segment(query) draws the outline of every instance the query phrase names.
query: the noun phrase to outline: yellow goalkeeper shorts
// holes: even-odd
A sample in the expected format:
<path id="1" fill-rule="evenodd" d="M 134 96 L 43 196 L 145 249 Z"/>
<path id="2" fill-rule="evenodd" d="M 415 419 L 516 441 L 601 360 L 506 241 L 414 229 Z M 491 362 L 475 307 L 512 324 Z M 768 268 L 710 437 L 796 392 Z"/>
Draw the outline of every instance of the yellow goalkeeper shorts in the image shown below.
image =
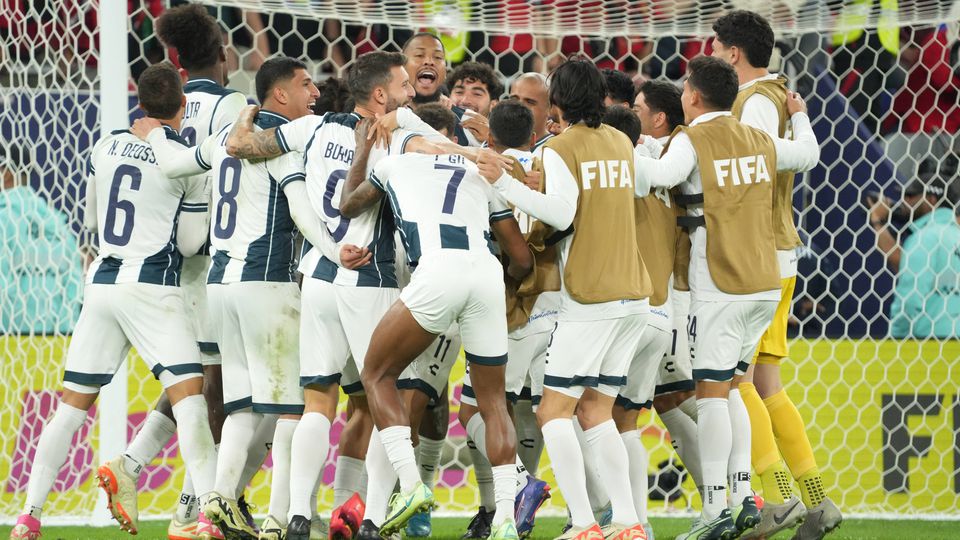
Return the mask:
<path id="1" fill-rule="evenodd" d="M 787 331 L 791 305 L 796 283 L 796 276 L 781 279 L 781 298 L 776 310 L 773 320 L 761 338 L 755 356 L 755 363 L 766 364 L 779 364 L 780 359 L 788 356 Z"/>

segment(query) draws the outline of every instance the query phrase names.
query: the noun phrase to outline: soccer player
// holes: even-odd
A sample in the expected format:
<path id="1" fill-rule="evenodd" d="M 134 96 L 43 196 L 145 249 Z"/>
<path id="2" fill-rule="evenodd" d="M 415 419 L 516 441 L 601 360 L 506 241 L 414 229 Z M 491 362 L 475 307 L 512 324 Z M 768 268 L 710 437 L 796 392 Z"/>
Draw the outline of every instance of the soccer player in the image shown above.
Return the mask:
<path id="1" fill-rule="evenodd" d="M 535 192 L 506 174 L 494 183 L 495 188 L 520 210 L 552 227 L 563 237 L 557 245 L 562 279 L 560 314 L 547 352 L 543 398 L 536 412 L 555 475 L 572 515 L 572 526 L 564 538 L 587 539 L 602 535 L 615 539 L 645 536 L 635 510 L 629 482 L 626 450 L 610 414 L 647 320 L 647 298 L 653 289 L 637 247 L 633 175 L 633 148 L 626 136 L 601 122 L 606 91 L 602 75 L 592 63 L 571 60 L 558 67 L 551 77 L 549 97 L 552 108 L 558 112 L 564 132 L 544 143 L 543 157 L 545 193 Z M 596 451 L 601 479 L 610 493 L 614 524 L 603 534 L 592 512 L 587 493 L 583 457 L 572 420 L 575 409 L 589 445 Z"/>
<path id="2" fill-rule="evenodd" d="M 477 167 L 459 155 L 420 155 L 411 153 L 382 159 L 366 181 L 350 193 L 341 205 L 341 210 L 374 204 L 386 194 L 396 218 L 409 264 L 417 267 L 399 299 L 384 316 L 371 339 L 362 375 L 378 430 L 378 437 L 400 480 L 400 494 L 392 499 L 389 512 L 378 533 L 387 536 L 403 527 L 416 512 L 433 505 L 433 493 L 420 480 L 414 458 L 409 422 L 396 383 L 401 372 L 456 320 L 459 325 L 467 359 L 472 365 L 481 412 L 492 435 L 487 441 L 487 449 L 493 463 L 497 509 L 490 538 L 518 538 L 513 516 L 516 475 L 515 435 L 506 408 L 504 384 L 507 332 L 501 264 L 491 253 L 488 243 L 491 228 L 510 257 L 507 273 L 518 280 L 530 270 L 532 259 L 511 212 L 481 177 Z M 496 158 L 487 168 L 502 171 Z"/>
<path id="3" fill-rule="evenodd" d="M 696 486 L 701 486 L 700 458 L 696 435 L 696 405 L 687 338 L 686 326 L 690 303 L 690 296 L 685 265 L 677 265 L 676 256 L 669 294 L 672 314 L 671 345 L 661 362 L 654 391 L 653 407 L 669 432 L 674 447 L 693 478 Z M 681 101 L 681 90 L 675 84 L 665 81 L 655 80 L 645 82 L 638 90 L 633 109 L 639 119 L 644 140 L 663 147 L 676 127 L 684 124 L 684 115 Z M 676 252 L 689 254 L 689 237 L 680 231 Z M 662 196 L 668 195 L 658 189 Z"/>
<path id="4" fill-rule="evenodd" d="M 169 181 L 157 166 L 152 149 L 125 130 L 118 130 L 97 142 L 88 159 L 86 226 L 100 235 L 100 252 L 87 274 L 83 305 L 66 358 L 63 393 L 55 413 L 42 432 L 33 462 L 24 510 L 9 538 L 19 540 L 40 538 L 40 512 L 69 451 L 71 439 L 82 425 L 102 386 L 108 383 L 133 344 L 163 386 L 176 420 L 180 446 L 200 499 L 204 501 L 213 488 L 216 460 L 202 389 L 203 383 L 200 356 L 180 285 L 183 254 L 195 253 L 205 241 L 207 202 L 202 183 L 184 179 Z M 168 62 L 148 67 L 137 82 L 141 109 L 164 125 L 164 136 L 186 145 L 178 135 L 184 102 L 179 72 Z M 136 535 L 138 526 L 135 476 L 118 467 L 115 474 L 99 474 L 110 504 L 110 510 L 124 529 Z M 196 534 L 220 534 L 202 514 Z"/>
<path id="5" fill-rule="evenodd" d="M 527 381 L 531 381 L 530 399 L 539 401 L 542 393 L 543 373 L 547 346 L 559 307 L 559 295 L 555 292 L 544 292 L 536 299 L 527 318 L 511 325 L 508 337 L 508 360 L 506 370 L 506 395 L 513 411 Z M 490 463 L 485 454 L 485 426 L 477 405 L 476 395 L 468 372 L 463 382 L 459 419 L 473 444 L 469 445 L 481 498 L 481 506 L 469 525 L 464 538 L 486 538 L 490 531 L 494 500 Z M 533 166 L 533 156 L 529 149 L 533 141 L 533 115 L 525 106 L 514 100 L 500 102 L 490 113 L 490 132 L 487 141 L 488 147 L 500 154 L 513 158 L 525 174 Z M 518 480 L 515 517 L 519 534 L 526 536 L 532 531 L 537 510 L 550 497 L 548 484 L 534 477 L 537 468 L 529 469 L 521 459 L 517 459 Z M 522 233 L 530 232 L 533 220 L 522 212 L 514 211 Z M 518 436 L 518 452 L 521 443 Z M 519 285 L 513 282 L 512 289 Z"/>
<path id="6" fill-rule="evenodd" d="M 183 90 L 187 99 L 180 128 L 182 137 L 192 146 L 234 120 L 246 101 L 242 93 L 226 89 L 226 58 L 219 26 L 202 5 L 190 4 L 166 10 L 157 21 L 157 34 L 161 42 L 177 51 L 180 65 L 186 70 L 189 79 Z M 189 315 L 195 327 L 204 368 L 204 391 L 209 412 L 209 420 L 215 442 L 219 443 L 224 416 L 221 372 L 219 351 L 214 335 L 212 320 L 207 311 L 206 275 L 211 262 L 206 245 L 197 253 L 189 254 L 183 261 L 182 285 Z M 155 410 L 150 413 L 144 425 L 131 442 L 123 455 L 102 465 L 99 472 L 117 475 L 120 465 L 128 472 L 137 474 L 160 453 L 175 431 L 175 424 L 164 395 Z M 191 536 L 196 526 L 199 508 L 188 469 L 177 508 L 167 532 L 172 536 Z M 252 449 L 250 462 L 244 474 L 244 486 L 259 469 L 268 450 L 271 435 L 267 431 Z M 205 173 L 194 180 L 203 183 L 209 200 L 211 190 L 211 177 Z M 247 517 L 246 505 L 241 504 Z"/>
<path id="7" fill-rule="evenodd" d="M 783 387 L 780 374 L 780 363 L 788 354 L 787 325 L 797 274 L 797 248 L 802 245 L 794 223 L 792 200 L 794 181 L 793 172 L 784 172 L 774 179 L 773 213 L 781 284 L 781 298 L 771 323 L 760 340 L 754 364 L 738 386 L 750 416 L 752 431 L 752 460 L 754 469 L 761 479 L 765 500 L 761 523 L 748 538 L 761 538 L 794 526 L 802 518 L 803 524 L 796 534 L 797 539 L 819 539 L 842 522 L 841 512 L 825 492 L 821 475 L 800 414 Z M 776 137 L 789 137 L 790 119 L 786 109 L 786 79 L 767 70 L 775 43 L 773 29 L 764 18 L 753 12 L 738 10 L 724 15 L 714 23 L 713 55 L 730 63 L 736 70 L 740 87 L 731 112 L 744 123 Z M 793 493 L 790 474 L 800 487 L 800 500 Z"/>
<path id="8" fill-rule="evenodd" d="M 214 193 L 215 214 L 212 220 L 211 241 L 216 252 L 208 279 L 209 294 L 220 309 L 220 343 L 228 353 L 225 366 L 227 420 L 224 429 L 226 443 L 219 454 L 216 493 L 205 512 L 228 534 L 253 536 L 254 530 L 242 519 L 234 497 L 256 428 L 264 421 L 276 423 L 272 444 L 274 469 L 268 517 L 261 528 L 261 538 L 280 539 L 285 528 L 289 503 L 290 451 L 292 436 L 302 410 L 302 395 L 297 374 L 300 292 L 294 277 L 294 225 L 314 245 L 320 247 L 333 261 L 361 251 L 354 246 L 344 246 L 344 255 L 335 254 L 334 242 L 309 204 L 305 188 L 302 156 L 293 153 L 268 161 L 241 161 L 227 155 L 224 146 L 229 126 L 201 142 L 193 153 L 166 145 L 158 128 L 148 133 L 164 171 L 196 173 L 212 169 L 219 180 Z M 257 96 L 263 106 L 256 120 L 257 128 L 274 127 L 308 114 L 318 93 L 303 63 L 284 56 L 265 61 L 256 75 Z M 138 133 L 150 127 L 137 125 Z"/>
<path id="9" fill-rule="evenodd" d="M 606 96 L 604 100 L 604 105 L 608 107 L 615 106 L 621 106 L 626 108 L 630 108 L 634 102 L 636 91 L 633 81 L 630 76 L 625 73 L 614 69 L 606 68 L 602 70 L 606 86 Z"/>
<path id="10" fill-rule="evenodd" d="M 515 99 L 531 110 L 533 114 L 535 141 L 531 150 L 536 153 L 548 139 L 554 136 L 547 129 L 547 123 L 550 113 L 547 78 L 539 73 L 532 72 L 523 74 L 512 83 L 509 95 L 510 99 Z"/>
<path id="11" fill-rule="evenodd" d="M 737 93 L 737 77 L 732 67 L 718 59 L 700 56 L 689 63 L 682 99 L 687 126 L 674 134 L 660 160 L 637 156 L 637 184 L 668 188 L 679 185 L 689 201 L 687 215 L 677 222 L 691 229 L 690 282 L 692 302 L 688 328 L 698 407 L 698 440 L 703 474 L 702 515 L 679 540 L 731 537 L 755 526 L 760 518 L 750 487 L 750 422 L 738 391 L 730 384 L 735 375 L 746 372 L 754 349 L 779 299 L 779 282 L 770 201 L 773 195 L 771 176 L 778 170 L 810 170 L 816 163 L 820 152 L 799 96 L 792 94 L 788 103 L 798 140 L 775 139 L 734 119 L 729 112 Z M 729 509 L 726 489 L 727 479 L 730 484 Z M 737 220 L 728 218 L 735 211 Z M 699 167 L 702 162 L 713 167 Z"/>

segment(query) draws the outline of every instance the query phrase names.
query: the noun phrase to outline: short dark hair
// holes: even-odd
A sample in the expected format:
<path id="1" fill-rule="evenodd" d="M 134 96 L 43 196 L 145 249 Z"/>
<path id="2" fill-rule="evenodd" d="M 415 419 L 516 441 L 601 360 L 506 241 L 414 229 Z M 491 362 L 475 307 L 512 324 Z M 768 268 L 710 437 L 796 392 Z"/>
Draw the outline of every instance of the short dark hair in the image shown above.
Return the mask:
<path id="1" fill-rule="evenodd" d="M 582 121 L 589 127 L 596 128 L 600 126 L 604 108 L 604 99 L 606 95 L 606 85 L 603 77 L 598 68 L 590 61 L 578 58 L 574 58 L 559 65 L 550 76 L 549 89 L 549 103 L 556 106 L 562 111 L 562 117 L 567 123 L 572 124 Z"/>
<path id="2" fill-rule="evenodd" d="M 511 99 L 499 103 L 491 109 L 488 121 L 491 135 L 498 144 L 508 148 L 526 148 L 530 143 L 534 127 L 534 121 L 532 113 L 529 109 L 518 101 Z"/>
<path id="3" fill-rule="evenodd" d="M 633 81 L 630 76 L 620 71 L 608 68 L 604 68 L 602 72 L 607 88 L 607 96 L 617 103 L 623 102 L 632 105 L 636 93 Z"/>
<path id="4" fill-rule="evenodd" d="M 716 34 L 716 38 L 727 47 L 734 46 L 742 49 L 750 65 L 759 68 L 768 68 L 775 43 L 773 28 L 765 18 L 754 12 L 743 10 L 734 10 L 722 16 L 714 22 L 712 28 Z"/>
<path id="5" fill-rule="evenodd" d="M 316 84 L 320 93 L 313 106 L 313 110 L 315 114 L 320 115 L 330 112 L 345 112 L 353 107 L 347 105 L 353 102 L 350 97 L 349 90 L 345 81 L 334 77 L 330 77 Z"/>
<path id="6" fill-rule="evenodd" d="M 739 90 L 738 78 L 733 66 L 717 58 L 706 56 L 700 56 L 690 61 L 688 65 L 688 83 L 698 91 L 699 91 L 707 106 L 719 110 L 730 110 L 735 100 Z"/>
<path id="7" fill-rule="evenodd" d="M 356 59 L 348 74 L 347 80 L 351 96 L 355 102 L 366 102 L 371 96 L 373 91 L 376 87 L 388 84 L 391 80 L 391 68 L 396 67 L 404 67 L 406 63 L 406 58 L 402 53 L 377 51 L 363 54 Z"/>
<path id="8" fill-rule="evenodd" d="M 435 39 L 440 45 L 441 50 L 445 52 L 445 47 L 442 40 L 436 35 L 432 33 L 428 32 L 418 32 L 413 35 L 404 42 L 401 48 L 401 52 L 405 52 L 410 43 L 416 39 L 423 37 L 429 37 Z"/>
<path id="9" fill-rule="evenodd" d="M 138 88 L 138 100 L 148 117 L 162 119 L 171 119 L 180 112 L 183 101 L 182 81 L 179 72 L 172 63 L 166 61 L 149 66 L 141 75 L 137 82 Z"/>
<path id="10" fill-rule="evenodd" d="M 662 80 L 647 80 L 639 89 L 638 93 L 643 94 L 645 103 L 652 111 L 664 113 L 671 131 L 678 126 L 684 124 L 685 118 L 681 102 L 682 91 L 679 87 L 670 82 Z"/>
<path id="11" fill-rule="evenodd" d="M 633 111 L 623 106 L 615 105 L 606 108 L 602 122 L 624 133 L 630 140 L 631 144 L 636 145 L 641 134 L 641 124 L 639 119 Z"/>
<path id="12" fill-rule="evenodd" d="M 301 61 L 285 56 L 278 56 L 265 61 L 257 72 L 255 78 L 255 85 L 257 98 L 261 105 L 269 96 L 270 92 L 278 82 L 289 80 L 295 75 L 297 69 L 306 69 L 306 65 Z"/>
<path id="13" fill-rule="evenodd" d="M 177 50 L 180 65 L 188 71 L 208 68 L 218 63 L 223 44 L 220 26 L 201 4 L 188 4 L 168 9 L 156 21 L 156 33 L 162 43 Z"/>
<path id="14" fill-rule="evenodd" d="M 454 135 L 457 124 L 457 117 L 453 112 L 438 102 L 431 102 L 417 105 L 414 110 L 421 120 L 433 128 L 438 131 L 445 129 L 448 135 Z"/>
<path id="15" fill-rule="evenodd" d="M 477 81 L 485 85 L 489 94 L 492 99 L 500 99 L 504 91 L 504 86 L 501 82 L 499 77 L 492 67 L 487 64 L 467 61 L 463 63 L 454 70 L 448 77 L 446 82 L 448 87 L 452 90 L 457 83 L 461 81 Z"/>

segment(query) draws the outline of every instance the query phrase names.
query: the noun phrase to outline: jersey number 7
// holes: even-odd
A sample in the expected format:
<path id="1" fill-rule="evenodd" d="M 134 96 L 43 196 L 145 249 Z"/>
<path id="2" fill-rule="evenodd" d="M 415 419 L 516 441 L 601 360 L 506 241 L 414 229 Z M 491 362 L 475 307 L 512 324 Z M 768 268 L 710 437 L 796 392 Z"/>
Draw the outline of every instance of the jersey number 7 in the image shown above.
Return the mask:
<path id="1" fill-rule="evenodd" d="M 463 167 L 454 166 L 442 164 L 435 164 L 434 167 L 437 170 L 447 170 L 452 171 L 452 176 L 447 186 L 442 209 L 442 213 L 447 214 L 452 214 L 454 207 L 458 188 L 464 178 L 466 171 Z"/>

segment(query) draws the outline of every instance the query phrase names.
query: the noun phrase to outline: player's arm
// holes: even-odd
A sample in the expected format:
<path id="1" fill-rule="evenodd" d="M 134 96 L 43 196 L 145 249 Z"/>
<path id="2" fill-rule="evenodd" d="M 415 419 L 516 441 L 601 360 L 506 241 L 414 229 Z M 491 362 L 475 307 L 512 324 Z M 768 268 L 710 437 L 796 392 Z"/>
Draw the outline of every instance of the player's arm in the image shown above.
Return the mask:
<path id="1" fill-rule="evenodd" d="M 769 98 L 761 94 L 755 94 L 746 100 L 741 111 L 740 122 L 747 125 L 763 131 L 772 137 L 779 137 L 779 113 L 775 103 Z"/>
<path id="2" fill-rule="evenodd" d="M 774 137 L 773 141 L 777 155 L 777 170 L 803 172 L 813 169 L 819 163 L 819 144 L 812 129 L 804 100 L 796 92 L 788 92 L 787 109 L 791 117 L 794 134 L 794 140 L 783 139 Z"/>
<path id="3" fill-rule="evenodd" d="M 697 156 L 694 148 L 688 136 L 684 133 L 679 133 L 673 138 L 667 151 L 658 159 L 641 155 L 634 155 L 635 171 L 635 194 L 638 198 L 645 195 L 644 189 L 648 191 L 660 187 L 673 188 L 686 180 L 694 170 L 697 164 Z"/>
<path id="4" fill-rule="evenodd" d="M 89 231 L 94 234 L 98 232 L 96 191 L 96 176 L 91 153 L 87 160 L 87 180 L 85 188 L 85 206 L 83 222 L 83 226 Z"/>
<path id="5" fill-rule="evenodd" d="M 197 254 L 203 247 L 207 241 L 209 228 L 209 213 L 206 205 L 197 205 L 192 207 L 182 206 L 177 225 L 176 240 L 177 250 L 185 257 L 190 257 Z"/>
<path id="6" fill-rule="evenodd" d="M 211 169 L 212 153 L 218 135 L 211 135 L 194 147 L 187 146 L 176 140 L 168 138 L 167 133 L 161 128 L 155 128 L 150 131 L 145 140 L 150 144 L 154 152 L 158 165 L 165 176 L 169 178 L 178 178 L 198 175 Z"/>
<path id="7" fill-rule="evenodd" d="M 320 251 L 328 259 L 347 269 L 355 269 L 368 263 L 372 257 L 372 253 L 366 248 L 361 248 L 351 244 L 345 244 L 339 247 L 330 234 L 310 204 L 303 176 L 299 180 L 287 178 L 281 182 L 282 189 L 288 201 L 290 214 L 292 219 L 306 240 Z"/>
<path id="8" fill-rule="evenodd" d="M 565 230 L 572 224 L 576 211 L 577 202 L 579 195 L 576 180 L 560 156 L 552 149 L 545 149 L 543 159 L 544 175 L 546 182 L 546 193 L 535 191 L 502 170 L 496 157 L 500 155 L 488 149 L 483 149 L 477 164 L 481 174 L 496 190 L 501 196 L 524 212 L 559 230 Z"/>
<path id="9" fill-rule="evenodd" d="M 520 230 L 517 222 L 512 212 L 504 205 L 505 211 L 496 212 L 491 214 L 490 219 L 491 230 L 496 238 L 501 250 L 508 258 L 507 275 L 520 282 L 533 268 L 533 256 Z"/>
<path id="10" fill-rule="evenodd" d="M 342 217 L 353 218 L 361 214 L 380 200 L 385 192 L 366 181 L 370 154 L 376 139 L 367 136 L 372 132 L 373 120 L 365 119 L 358 124 L 355 131 L 356 147 L 353 163 L 348 171 L 347 178 L 341 196 L 339 209 Z"/>
<path id="11" fill-rule="evenodd" d="M 251 105 L 243 108 L 228 137 L 226 147 L 228 155 L 242 159 L 259 159 L 275 157 L 291 150 L 304 150 L 296 145 L 290 146 L 284 143 L 284 135 L 276 128 L 270 128 L 257 132 L 254 128 L 254 121 L 259 111 L 259 106 Z M 286 125 L 291 125 L 299 119 Z"/>

